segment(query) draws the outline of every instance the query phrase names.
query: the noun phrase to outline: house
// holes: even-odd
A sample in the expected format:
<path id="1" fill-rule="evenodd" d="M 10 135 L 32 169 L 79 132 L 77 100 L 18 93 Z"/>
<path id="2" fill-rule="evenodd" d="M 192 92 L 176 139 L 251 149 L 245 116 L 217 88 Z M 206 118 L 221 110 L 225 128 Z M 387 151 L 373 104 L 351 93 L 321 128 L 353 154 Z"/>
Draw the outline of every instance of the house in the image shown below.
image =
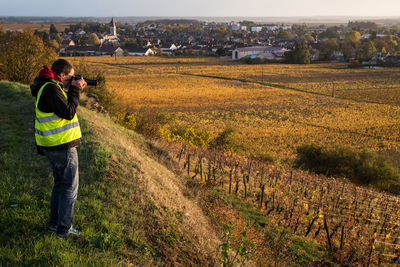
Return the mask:
<path id="1" fill-rule="evenodd" d="M 130 51 L 129 50 L 129 55 L 132 56 L 151 56 L 156 54 L 156 51 L 154 49 L 150 48 L 137 48 Z"/>
<path id="2" fill-rule="evenodd" d="M 211 49 L 211 50 L 214 54 L 219 50 L 217 49 L 222 49 L 225 47 L 222 45 L 216 45 L 218 46 L 213 46 Z"/>
<path id="3" fill-rule="evenodd" d="M 173 55 L 174 51 L 176 51 L 178 48 L 174 45 L 176 44 L 169 44 L 171 45 L 165 44 L 167 45 L 162 46 L 161 49 L 163 55 Z"/>
<path id="4" fill-rule="evenodd" d="M 152 31 L 157 29 L 157 26 L 154 24 L 150 24 L 152 25 L 148 25 L 145 27 L 146 31 Z"/>
<path id="5" fill-rule="evenodd" d="M 343 52 L 341 51 L 334 51 L 332 56 L 333 60 L 334 61 L 341 62 L 345 62 Z"/>
<path id="6" fill-rule="evenodd" d="M 60 47 L 64 48 L 67 47 L 71 46 L 75 46 L 75 42 L 73 40 L 69 39 L 64 39 L 66 40 L 62 40 Z"/>
<path id="7" fill-rule="evenodd" d="M 290 50 L 281 47 L 267 46 L 256 46 L 254 47 L 249 47 L 237 48 L 232 51 L 232 58 L 233 60 L 237 60 L 246 57 L 255 58 L 259 58 L 273 60 L 283 60 L 285 51 L 286 52 Z"/>
<path id="8" fill-rule="evenodd" d="M 278 43 L 279 46 L 282 47 L 291 47 L 295 45 L 296 44 L 296 40 L 294 39 L 280 39 Z"/>
<path id="9" fill-rule="evenodd" d="M 385 58 L 385 62 L 390 63 L 396 66 L 400 66 L 400 56 L 388 56 Z"/>
<path id="10" fill-rule="evenodd" d="M 268 25 L 270 26 L 266 26 L 267 31 L 278 31 L 279 30 L 279 26 L 275 25 Z"/>
<path id="11" fill-rule="evenodd" d="M 79 28 L 79 29 L 74 32 L 75 35 L 81 35 L 81 36 L 86 34 L 87 33 L 83 30 Z"/>
<path id="12" fill-rule="evenodd" d="M 285 30 L 291 30 L 292 28 L 292 26 L 290 25 L 282 25 L 281 24 L 280 29 Z"/>
<path id="13" fill-rule="evenodd" d="M 64 52 L 59 51 L 61 52 L 60 53 L 68 55 L 87 56 L 94 56 L 98 50 L 98 46 L 71 46 L 66 48 L 65 48 Z"/>
<path id="14" fill-rule="evenodd" d="M 232 29 L 231 27 L 232 31 L 237 31 L 241 29 L 240 26 L 241 25 L 237 23 L 233 23 L 232 25 Z"/>
<path id="15" fill-rule="evenodd" d="M 111 55 L 113 55 L 122 56 L 124 52 L 120 47 L 106 46 L 99 45 L 95 45 L 93 46 L 73 46 L 67 47 L 63 53 L 62 54 L 68 55 L 89 56 Z"/>
<path id="16" fill-rule="evenodd" d="M 124 52 L 122 48 L 118 46 L 119 47 L 109 46 L 100 46 L 99 49 L 99 54 L 102 55 L 112 55 L 121 56 L 125 53 Z"/>
<path id="17" fill-rule="evenodd" d="M 380 62 L 385 62 L 387 57 L 391 56 L 390 55 L 389 53 L 379 52 L 378 52 L 374 55 L 376 56 L 373 56 L 369 62 L 371 64 L 378 64 Z"/>
<path id="18" fill-rule="evenodd" d="M 64 53 L 67 47 L 74 46 L 75 46 L 75 42 L 74 41 L 70 39 L 65 39 L 67 40 L 63 40 L 60 45 L 60 53 Z"/>
<path id="19" fill-rule="evenodd" d="M 169 47 L 169 49 L 173 51 L 178 49 L 176 45 L 174 44 L 170 44 Z M 165 46 L 168 47 L 168 45 Z"/>
<path id="20" fill-rule="evenodd" d="M 251 28 L 251 32 L 261 32 L 262 31 L 262 27 L 260 26 L 252 26 Z"/>

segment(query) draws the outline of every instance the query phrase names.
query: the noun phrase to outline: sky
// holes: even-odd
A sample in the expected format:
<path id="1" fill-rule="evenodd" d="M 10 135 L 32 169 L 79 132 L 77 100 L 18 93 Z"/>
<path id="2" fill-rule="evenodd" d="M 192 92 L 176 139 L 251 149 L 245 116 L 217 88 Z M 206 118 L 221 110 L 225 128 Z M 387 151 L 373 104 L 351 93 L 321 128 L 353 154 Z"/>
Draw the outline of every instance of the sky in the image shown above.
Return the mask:
<path id="1" fill-rule="evenodd" d="M 72 17 L 91 16 L 100 17 L 145 16 L 191 17 L 203 16 L 208 17 L 231 16 L 266 17 L 281 17 L 288 16 L 292 17 L 307 16 L 375 16 L 400 17 L 400 0 L 296 0 L 201 0 L 194 1 L 190 0 L 153 0 L 149 1 L 125 0 L 100 1 L 88 0 L 63 0 L 59 1 L 49 0 L 0 0 L 0 16 L 65 16 Z"/>

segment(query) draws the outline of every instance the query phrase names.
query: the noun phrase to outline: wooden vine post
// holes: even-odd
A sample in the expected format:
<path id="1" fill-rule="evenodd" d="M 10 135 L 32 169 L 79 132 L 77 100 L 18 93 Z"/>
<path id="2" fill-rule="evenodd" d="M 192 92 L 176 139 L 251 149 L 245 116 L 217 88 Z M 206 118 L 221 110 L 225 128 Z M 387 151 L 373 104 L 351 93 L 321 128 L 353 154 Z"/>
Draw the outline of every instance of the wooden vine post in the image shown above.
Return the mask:
<path id="1" fill-rule="evenodd" d="M 328 243 L 330 251 L 332 251 L 332 244 L 330 234 L 329 236 L 329 231 L 327 223 L 326 216 L 324 216 L 324 226 L 326 233 L 328 241 Z"/>
<path id="2" fill-rule="evenodd" d="M 187 157 L 187 175 L 190 176 L 190 155 L 191 157 L 190 152 Z"/>

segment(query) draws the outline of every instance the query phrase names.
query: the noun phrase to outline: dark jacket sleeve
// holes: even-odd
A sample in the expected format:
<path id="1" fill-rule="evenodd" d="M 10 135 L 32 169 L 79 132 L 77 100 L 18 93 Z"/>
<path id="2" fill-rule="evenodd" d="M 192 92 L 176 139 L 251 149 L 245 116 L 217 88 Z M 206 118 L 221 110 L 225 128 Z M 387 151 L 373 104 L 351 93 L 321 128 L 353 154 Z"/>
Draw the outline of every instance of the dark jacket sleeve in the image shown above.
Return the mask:
<path id="1" fill-rule="evenodd" d="M 59 117 L 64 119 L 71 120 L 75 116 L 76 112 L 79 102 L 79 90 L 77 87 L 71 86 L 67 93 L 68 99 L 67 100 L 58 86 L 50 84 L 45 87 L 40 98 L 39 108 L 39 110 L 41 106 L 46 107 L 41 111 L 48 112 L 53 112 Z"/>

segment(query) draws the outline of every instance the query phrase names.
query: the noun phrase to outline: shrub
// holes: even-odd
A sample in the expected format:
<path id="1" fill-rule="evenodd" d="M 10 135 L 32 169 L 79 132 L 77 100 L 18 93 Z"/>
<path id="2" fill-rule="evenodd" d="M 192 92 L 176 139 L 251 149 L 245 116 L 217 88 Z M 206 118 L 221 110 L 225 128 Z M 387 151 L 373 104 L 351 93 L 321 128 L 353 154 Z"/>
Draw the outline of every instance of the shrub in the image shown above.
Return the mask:
<path id="1" fill-rule="evenodd" d="M 135 130 L 142 134 L 146 136 L 159 138 L 162 137 L 162 128 L 165 128 L 166 125 L 171 123 L 174 119 L 174 116 L 163 113 L 156 113 L 147 112 L 140 114 L 136 115 L 137 119 L 136 120 L 136 126 Z"/>
<path id="2" fill-rule="evenodd" d="M 133 130 L 136 128 L 138 119 L 137 117 L 129 112 L 124 113 L 126 114 L 118 113 L 116 115 L 116 122 L 129 129 Z"/>
<path id="3" fill-rule="evenodd" d="M 214 149 L 221 150 L 228 150 L 235 151 L 237 150 L 237 146 L 234 137 L 234 133 L 235 135 L 236 131 L 233 127 L 229 126 L 227 126 L 222 132 L 218 134 L 218 135 L 210 144 Z"/>
<path id="4" fill-rule="evenodd" d="M 192 145 L 203 147 L 206 147 L 210 142 L 210 135 L 207 131 L 194 129 L 190 124 L 189 126 L 179 127 L 175 127 L 171 132 L 172 139 L 177 140 L 179 140 L 187 142 Z"/>
<path id="5" fill-rule="evenodd" d="M 349 60 L 349 64 L 348 67 L 351 68 L 356 68 L 361 67 L 361 66 L 360 62 L 356 59 L 354 60 Z"/>
<path id="6" fill-rule="evenodd" d="M 210 142 L 210 135 L 207 131 L 194 129 L 191 125 L 185 126 L 174 126 L 175 115 L 163 113 L 144 113 L 136 115 L 129 112 L 122 113 L 118 112 L 116 114 L 116 122 L 127 128 L 134 130 L 146 136 L 160 138 L 171 141 L 173 140 L 185 142 L 195 146 L 206 147 Z"/>
<path id="7" fill-rule="evenodd" d="M 331 176 L 339 176 L 346 177 L 358 184 L 366 185 L 370 184 L 382 189 L 399 192 L 400 176 L 398 172 L 392 165 L 388 159 L 366 149 L 358 150 L 354 150 L 348 147 L 338 145 L 334 145 L 330 147 L 324 147 L 314 144 L 310 144 L 297 147 L 297 157 L 295 163 L 297 167 L 301 167 L 317 173 L 322 173 Z"/>

